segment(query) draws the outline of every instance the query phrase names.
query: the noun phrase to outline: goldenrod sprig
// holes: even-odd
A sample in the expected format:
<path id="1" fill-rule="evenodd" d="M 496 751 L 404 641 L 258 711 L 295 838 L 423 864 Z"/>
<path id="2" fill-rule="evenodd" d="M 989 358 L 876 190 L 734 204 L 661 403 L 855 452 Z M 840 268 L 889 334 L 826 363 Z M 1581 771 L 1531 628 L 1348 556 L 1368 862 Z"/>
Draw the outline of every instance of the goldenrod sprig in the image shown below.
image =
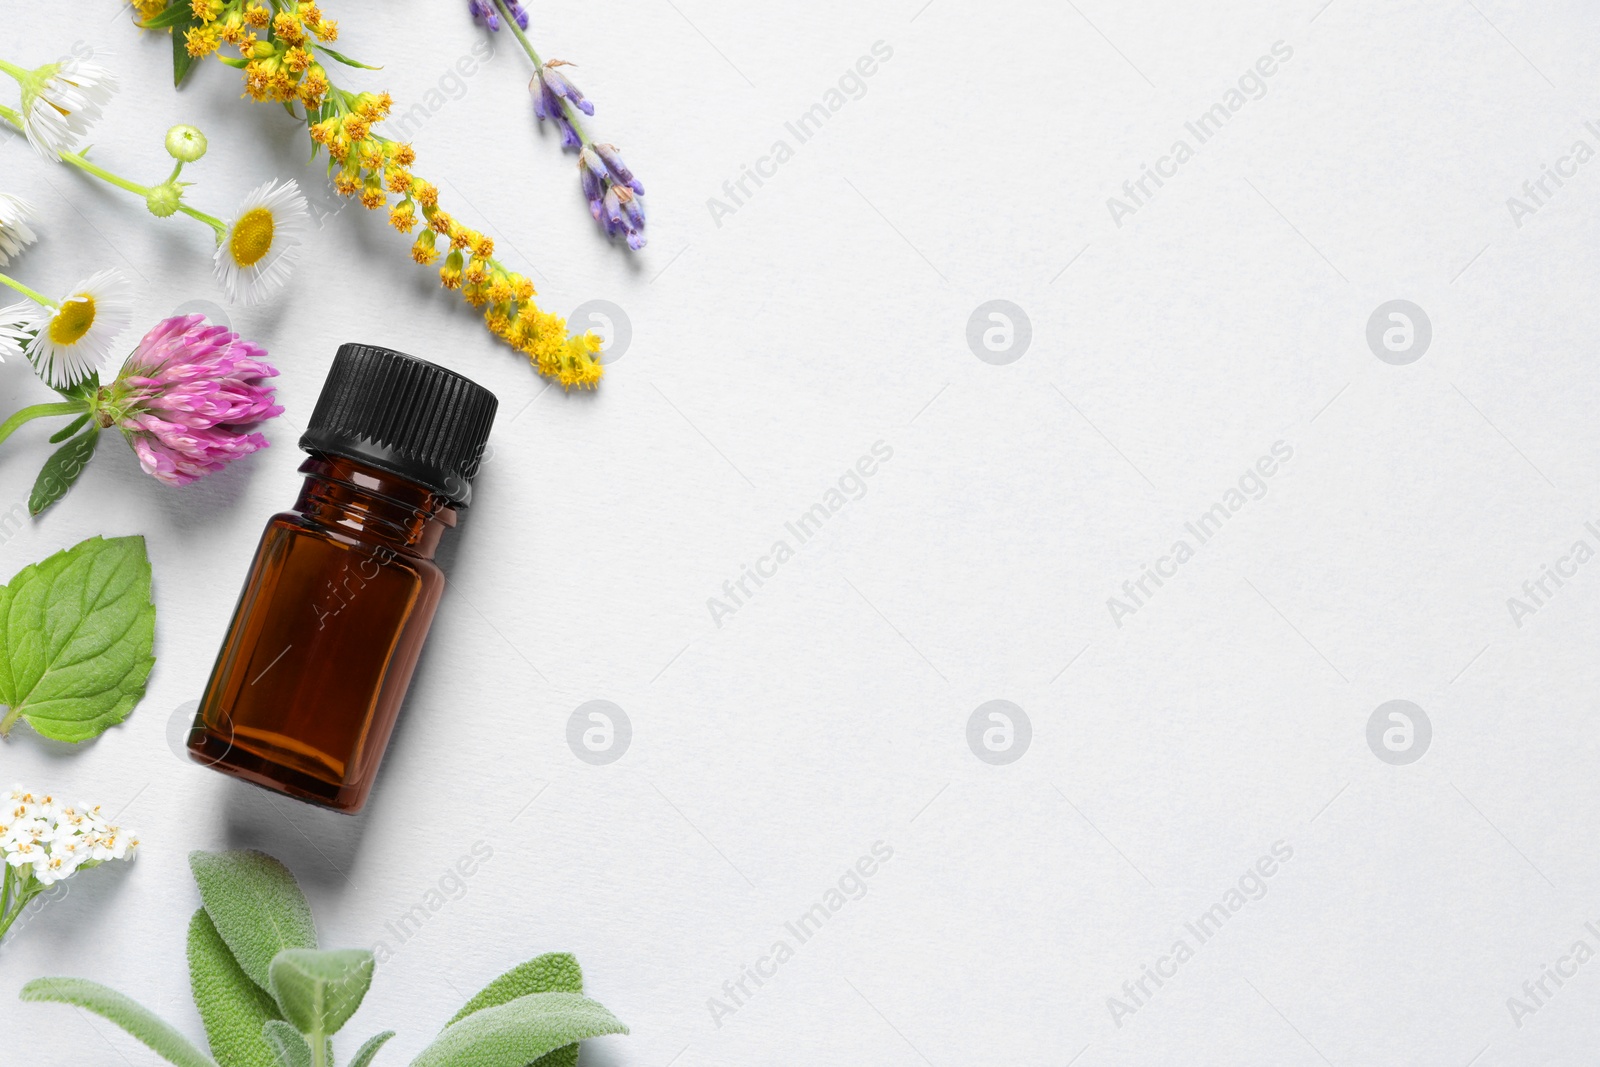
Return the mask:
<path id="1" fill-rule="evenodd" d="M 352 92 L 339 87 L 330 75 L 324 60 L 371 69 L 328 47 L 338 36 L 338 25 L 309 0 L 130 0 L 143 25 L 183 33 L 186 54 L 192 58 L 212 57 L 243 72 L 244 94 L 257 101 L 279 103 L 306 125 L 315 152 L 327 149 L 329 177 L 339 195 L 355 198 L 369 210 L 387 209 L 390 226 L 413 237 L 411 256 L 419 265 L 438 265 L 441 286 L 460 293 L 471 306 L 482 309 L 488 330 L 526 355 L 538 371 L 567 387 L 593 387 L 604 374 L 597 357 L 601 340 L 591 332 L 570 337 L 564 319 L 537 307 L 532 281 L 496 259 L 492 238 L 460 222 L 440 206 L 439 187 L 413 174 L 414 149 L 377 131 L 394 105 L 389 93 Z M 238 56 L 221 54 L 225 45 Z"/>

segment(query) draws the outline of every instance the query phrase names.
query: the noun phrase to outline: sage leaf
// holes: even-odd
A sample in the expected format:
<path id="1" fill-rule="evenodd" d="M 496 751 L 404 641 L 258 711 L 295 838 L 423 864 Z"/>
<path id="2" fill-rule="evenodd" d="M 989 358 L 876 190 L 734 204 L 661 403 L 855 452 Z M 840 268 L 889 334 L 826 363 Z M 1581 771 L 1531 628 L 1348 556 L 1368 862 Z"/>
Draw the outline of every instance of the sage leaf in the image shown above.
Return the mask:
<path id="1" fill-rule="evenodd" d="M 153 659 L 155 609 L 150 597 L 151 571 L 142 536 L 107 539 L 95 537 L 21 570 L 0 592 L 0 702 L 11 709 L 0 720 L 1 736 L 21 717 L 44 737 L 78 743 L 123 720 L 143 695 Z"/>
<path id="2" fill-rule="evenodd" d="M 447 1027 L 413 1062 L 411 1067 L 522 1067 L 558 1048 L 600 1035 L 628 1032 L 627 1027 L 598 1002 L 573 992 L 532 993 L 476 1012 Z"/>
<path id="3" fill-rule="evenodd" d="M 385 1042 L 394 1036 L 395 1032 L 390 1030 L 375 1035 L 362 1045 L 348 1067 L 369 1067 L 374 1057 Z"/>
<path id="4" fill-rule="evenodd" d="M 582 993 L 583 981 L 581 969 L 575 957 L 567 953 L 547 953 L 525 962 L 497 977 L 475 996 L 450 1021 L 450 1025 L 482 1009 L 500 1005 L 527 994 L 549 992 Z M 576 1067 L 580 1046 L 574 1043 L 557 1049 L 539 1058 L 531 1067 Z"/>
<path id="5" fill-rule="evenodd" d="M 70 440 L 50 456 L 42 467 L 30 494 L 28 508 L 30 515 L 37 516 L 65 495 L 82 473 L 95 451 L 100 431 L 98 424 L 91 423 L 84 432 Z"/>
<path id="6" fill-rule="evenodd" d="M 317 942 L 310 907 L 289 869 L 272 857 L 252 849 L 220 852 L 191 851 L 189 861 L 205 910 L 245 975 L 260 988 L 271 992 L 270 969 L 273 958 L 286 948 L 316 948 Z"/>
<path id="7" fill-rule="evenodd" d="M 310 1046 L 303 1035 L 287 1022 L 282 1020 L 270 1020 L 263 1024 L 262 1040 L 271 1048 L 275 1056 L 274 1064 L 278 1067 L 311 1067 L 312 1059 Z"/>
<path id="8" fill-rule="evenodd" d="M 278 1008 L 270 995 L 253 983 L 240 967 L 205 910 L 201 908 L 195 912 L 189 928 L 187 953 L 193 998 L 205 1027 L 211 1052 L 229 1067 L 278 1067 L 281 1060 L 263 1036 L 263 1026 L 267 1021 L 280 1018 Z"/>
<path id="9" fill-rule="evenodd" d="M 287 949 L 277 954 L 270 966 L 270 990 L 286 1017 L 301 1033 L 331 1035 L 337 1032 L 357 1009 L 370 985 L 374 967 L 374 957 L 370 951 L 350 949 L 343 950 Z"/>
<path id="10" fill-rule="evenodd" d="M 40 978 L 27 983 L 19 993 L 23 1001 L 46 1001 L 70 1004 L 94 1012 L 119 1026 L 177 1067 L 216 1067 L 215 1063 L 170 1025 L 136 1002 L 117 991 L 88 980 L 72 978 Z"/>

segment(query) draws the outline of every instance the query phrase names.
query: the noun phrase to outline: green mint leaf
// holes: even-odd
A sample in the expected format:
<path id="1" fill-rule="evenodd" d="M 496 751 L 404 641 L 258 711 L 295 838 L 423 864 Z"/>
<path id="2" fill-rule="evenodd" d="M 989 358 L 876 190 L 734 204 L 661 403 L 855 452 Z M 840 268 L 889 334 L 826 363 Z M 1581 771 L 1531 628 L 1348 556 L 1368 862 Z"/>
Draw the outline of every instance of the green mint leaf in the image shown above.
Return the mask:
<path id="1" fill-rule="evenodd" d="M 273 958 L 286 948 L 316 948 L 317 942 L 309 905 L 290 871 L 277 860 L 256 850 L 216 852 L 192 851 L 188 859 L 207 914 L 243 971 L 260 989 L 270 991 L 270 969 Z"/>
<path id="2" fill-rule="evenodd" d="M 374 1057 L 385 1042 L 394 1036 L 395 1032 L 391 1030 L 375 1035 L 362 1045 L 348 1067 L 369 1067 Z"/>
<path id="3" fill-rule="evenodd" d="M 477 1011 L 450 1026 L 412 1062 L 411 1067 L 524 1067 L 549 1052 L 585 1039 L 607 1034 L 628 1033 L 627 1027 L 599 1003 L 581 995 L 562 991 L 524 995 L 501 1005 Z"/>
<path id="4" fill-rule="evenodd" d="M 270 1020 L 263 1024 L 262 1039 L 272 1050 L 276 1058 L 274 1062 L 279 1067 L 311 1067 L 312 1060 L 310 1047 L 305 1037 L 285 1020 Z"/>
<path id="5" fill-rule="evenodd" d="M 11 708 L 0 720 L 0 736 L 22 717 L 42 736 L 78 743 L 123 720 L 143 695 L 153 659 L 155 610 L 150 598 L 151 572 L 142 536 L 108 539 L 92 538 L 22 570 L 0 591 L 0 701 Z"/>
<path id="6" fill-rule="evenodd" d="M 77 433 L 91 417 L 90 413 L 86 412 L 49 437 L 48 442 L 54 444 L 62 442 Z"/>
<path id="7" fill-rule="evenodd" d="M 145 1008 L 123 994 L 91 981 L 73 978 L 40 978 L 25 984 L 19 996 L 23 1001 L 45 1001 L 69 1004 L 94 1012 L 119 1026 L 177 1067 L 216 1067 L 212 1060 L 196 1048 L 177 1030 Z"/>
<path id="8" fill-rule="evenodd" d="M 575 957 L 567 953 L 547 953 L 518 965 L 495 979 L 476 995 L 450 1020 L 450 1025 L 482 1009 L 500 1005 L 522 996 L 534 993 L 557 992 L 582 993 L 583 981 L 581 969 Z M 576 1067 L 580 1046 L 574 1043 L 555 1050 L 539 1058 L 531 1067 Z"/>
<path id="9" fill-rule="evenodd" d="M 37 516 L 65 495 L 81 474 L 95 450 L 100 430 L 98 424 L 91 424 L 85 432 L 69 441 L 50 456 L 40 471 L 29 497 L 28 506 L 30 515 Z M 51 437 L 52 443 L 58 438 Z"/>
<path id="10" fill-rule="evenodd" d="M 188 938 L 188 960 L 193 998 L 204 1024 L 211 1051 L 228 1067 L 279 1067 L 280 1058 L 262 1035 L 265 1022 L 279 1017 L 279 1011 L 271 996 L 252 982 L 240 967 L 203 907 L 196 911 L 191 921 Z"/>
<path id="11" fill-rule="evenodd" d="M 283 1011 L 284 1017 L 302 1033 L 320 1033 L 330 1036 L 338 1031 L 358 1008 L 370 984 L 374 967 L 374 955 L 368 950 L 339 950 L 287 949 L 277 954 L 270 965 L 270 990 Z"/>

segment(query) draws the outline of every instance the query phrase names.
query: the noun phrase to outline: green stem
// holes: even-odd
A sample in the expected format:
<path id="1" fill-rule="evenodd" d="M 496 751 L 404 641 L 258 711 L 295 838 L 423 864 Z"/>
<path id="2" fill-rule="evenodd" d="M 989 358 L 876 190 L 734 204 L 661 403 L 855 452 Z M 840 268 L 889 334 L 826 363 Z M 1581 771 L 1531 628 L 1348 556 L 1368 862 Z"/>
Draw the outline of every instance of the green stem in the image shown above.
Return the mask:
<path id="1" fill-rule="evenodd" d="M 0 442 L 4 442 L 15 430 L 31 420 L 43 417 L 80 414 L 89 409 L 85 401 L 63 401 L 63 402 L 40 404 L 20 409 L 0 424 Z M 16 716 L 14 712 L 0 722 L 0 735 L 6 731 Z"/>
<path id="2" fill-rule="evenodd" d="M 502 0 L 494 0 L 496 6 L 502 13 L 509 29 L 537 68 L 541 67 L 545 64 L 518 23 Z M 564 98 L 558 98 L 559 105 L 577 133 L 583 146 L 590 147 L 593 143 L 576 109 Z"/>
<path id="3" fill-rule="evenodd" d="M 223 240 L 227 232 L 227 225 L 217 218 L 181 202 L 177 205 L 179 211 L 191 217 L 210 225 L 214 232 L 219 243 Z"/>
<path id="4" fill-rule="evenodd" d="M 143 197 L 151 193 L 151 188 L 120 177 L 105 169 L 89 161 L 80 153 L 63 153 L 60 157 L 62 161 L 79 168 L 96 177 L 113 185 Z"/>
<path id="5" fill-rule="evenodd" d="M 112 185 L 144 198 L 150 195 L 152 188 L 121 177 L 88 160 L 82 152 L 63 152 L 59 157 L 61 161 L 78 168 Z M 177 210 L 210 226 L 220 240 L 228 227 L 219 219 L 180 202 Z M 20 131 L 23 127 L 21 116 L 11 109 L 0 106 L 0 117 Z M 183 165 L 180 161 L 165 184 L 173 183 Z"/>
<path id="6" fill-rule="evenodd" d="M 0 58 L 0 71 L 10 76 L 22 84 L 25 78 L 31 77 L 33 72 L 8 62 Z"/>
<path id="7" fill-rule="evenodd" d="M 10 898 L 7 911 L 0 913 L 0 938 L 2 938 L 16 920 L 44 887 L 35 881 L 30 873 L 21 873 L 21 869 L 14 869 L 20 872 L 13 875 L 13 870 L 8 863 L 6 874 Z M 9 726 L 12 716 L 8 716 L 5 725 Z"/>
<path id="8" fill-rule="evenodd" d="M 313 1067 L 327 1067 L 327 1040 L 320 1024 L 313 1029 L 310 1039 L 312 1053 Z"/>
<path id="9" fill-rule="evenodd" d="M 0 283 L 11 288 L 25 296 L 44 306 L 51 307 L 59 307 L 58 302 L 40 293 L 0 272 Z"/>
<path id="10" fill-rule="evenodd" d="M 531 59 L 537 67 L 542 66 L 543 62 L 517 21 L 502 0 L 494 0 L 496 6 L 505 18 L 508 27 Z"/>

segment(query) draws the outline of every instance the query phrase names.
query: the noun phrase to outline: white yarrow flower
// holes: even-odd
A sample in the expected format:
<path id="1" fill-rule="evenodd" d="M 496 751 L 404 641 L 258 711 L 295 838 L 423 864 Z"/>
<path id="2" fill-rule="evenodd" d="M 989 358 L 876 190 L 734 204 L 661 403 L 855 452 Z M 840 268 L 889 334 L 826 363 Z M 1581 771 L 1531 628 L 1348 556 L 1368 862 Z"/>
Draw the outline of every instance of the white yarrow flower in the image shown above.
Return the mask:
<path id="1" fill-rule="evenodd" d="M 92 124 L 96 122 L 117 88 L 115 75 L 95 61 L 101 53 L 91 51 L 87 57 L 70 56 L 57 63 L 40 67 L 21 79 L 23 128 L 28 141 L 41 156 L 54 161 L 63 153 L 76 150 Z"/>
<path id="2" fill-rule="evenodd" d="M 130 282 L 119 270 L 109 269 L 98 272 L 79 284 L 54 308 L 35 305 L 27 308 L 24 326 L 35 333 L 24 351 L 42 379 L 53 388 L 62 389 L 78 383 L 104 363 L 116 339 L 132 323 L 133 311 Z"/>
<path id="3" fill-rule="evenodd" d="M 47 888 L 79 871 L 113 859 L 133 859 L 139 843 L 136 833 L 106 823 L 97 805 L 64 805 L 51 795 L 26 793 L 20 787 L 0 796 L 0 858 L 10 869 L 6 877 L 12 888 L 0 920 L 0 935 L 4 934 L 28 904 Z"/>
<path id="4" fill-rule="evenodd" d="M 215 253 L 215 272 L 233 302 L 247 305 L 258 303 L 286 284 L 309 220 L 307 203 L 296 182 L 272 180 L 252 191 L 240 205 Z"/>
<path id="5" fill-rule="evenodd" d="M 36 235 L 30 225 L 36 216 L 35 209 L 26 200 L 0 192 L 0 266 L 4 266 L 27 246 L 36 240 Z"/>

